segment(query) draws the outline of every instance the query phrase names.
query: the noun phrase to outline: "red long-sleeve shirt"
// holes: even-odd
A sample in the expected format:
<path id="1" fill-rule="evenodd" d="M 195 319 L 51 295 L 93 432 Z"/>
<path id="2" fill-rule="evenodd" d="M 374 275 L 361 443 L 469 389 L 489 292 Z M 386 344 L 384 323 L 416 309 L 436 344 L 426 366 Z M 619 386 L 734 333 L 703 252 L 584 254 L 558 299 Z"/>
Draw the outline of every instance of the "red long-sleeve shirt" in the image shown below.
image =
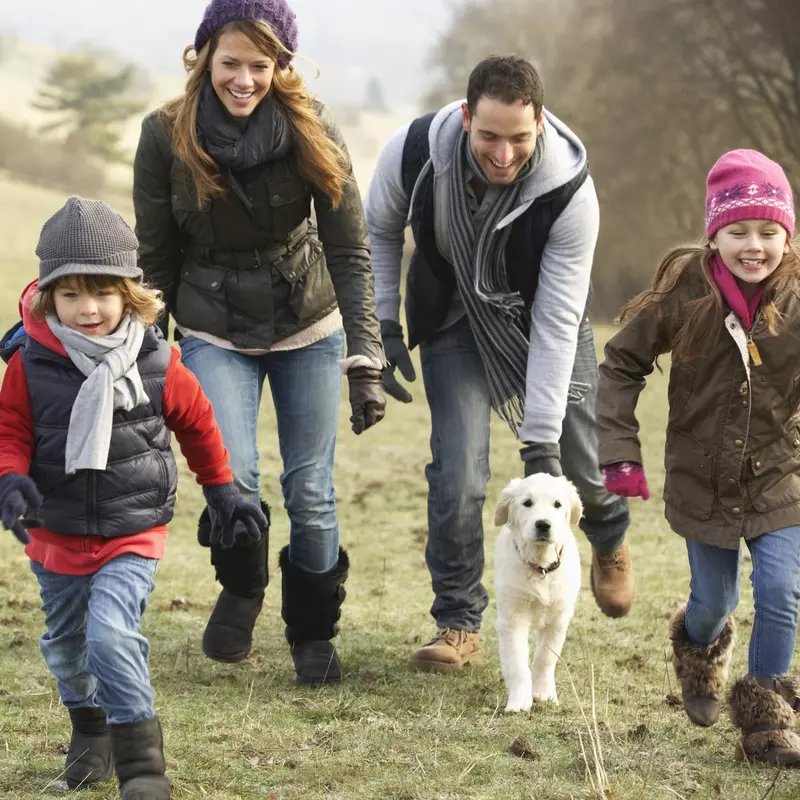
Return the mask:
<path id="1" fill-rule="evenodd" d="M 233 478 L 226 449 L 215 421 L 211 405 L 193 374 L 182 365 L 178 351 L 173 349 L 166 377 L 163 404 L 165 422 L 176 438 L 189 467 L 201 485 L 216 485 L 231 482 Z M 134 553 L 150 558 L 161 559 L 166 545 L 167 526 L 159 526 L 146 531 L 128 536 L 109 538 L 94 535 L 80 536 L 58 534 L 43 528 L 29 528 L 30 541 L 25 550 L 26 555 L 52 571 L 63 574 L 91 574 L 113 558 L 123 553 Z M 9 362 L 0 391 L 0 475 L 13 472 L 25 475 L 29 473 L 35 445 L 34 427 L 26 378 L 20 354 L 15 352 Z M 30 293 L 29 286 L 21 304 L 26 333 L 44 345 L 64 355 L 64 349 L 45 323 L 36 322 L 27 313 L 27 299 Z"/>

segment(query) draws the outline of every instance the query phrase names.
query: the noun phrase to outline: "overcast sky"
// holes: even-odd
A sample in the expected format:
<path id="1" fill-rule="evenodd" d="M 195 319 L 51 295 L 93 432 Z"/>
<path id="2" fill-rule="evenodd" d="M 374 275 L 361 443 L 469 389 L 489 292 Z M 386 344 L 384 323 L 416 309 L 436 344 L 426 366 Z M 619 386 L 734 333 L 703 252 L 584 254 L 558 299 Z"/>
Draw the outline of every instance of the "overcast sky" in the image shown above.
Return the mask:
<path id="1" fill-rule="evenodd" d="M 323 74 L 311 87 L 329 102 L 346 102 L 349 94 L 359 94 L 352 99 L 360 103 L 365 82 L 372 74 L 382 82 L 387 99 L 394 104 L 413 103 L 426 87 L 423 61 L 440 34 L 446 27 L 459 0 L 289 0 L 298 18 L 299 52 L 315 60 Z M 28 0 L 13 3 L 2 0 L 0 4 L 0 33 L 63 48 L 71 48 L 84 41 L 110 48 L 153 72 L 181 74 L 180 57 L 184 46 L 192 41 L 208 0 Z"/>

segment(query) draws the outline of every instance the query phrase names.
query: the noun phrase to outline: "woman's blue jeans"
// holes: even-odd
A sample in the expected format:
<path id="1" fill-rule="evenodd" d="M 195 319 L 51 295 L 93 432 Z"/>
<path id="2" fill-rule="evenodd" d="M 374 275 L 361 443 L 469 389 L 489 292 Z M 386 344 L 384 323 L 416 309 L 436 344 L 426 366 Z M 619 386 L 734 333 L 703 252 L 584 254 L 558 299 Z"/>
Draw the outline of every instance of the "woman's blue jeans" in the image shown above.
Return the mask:
<path id="1" fill-rule="evenodd" d="M 280 480 L 286 509 L 290 520 L 289 558 L 291 562 L 307 572 L 324 574 L 338 563 L 339 535 L 332 476 L 342 375 L 337 363 L 344 357 L 344 332 L 340 331 L 305 348 L 251 356 L 220 348 L 195 337 L 185 337 L 180 340 L 183 362 L 196 376 L 211 403 L 229 455 L 236 485 L 247 500 L 255 504 L 259 503 L 260 487 L 257 440 L 257 422 L 264 382 L 268 379 L 275 409 L 283 470 Z M 234 594 L 250 597 L 264 590 L 267 581 L 266 554 L 263 547 L 250 545 L 225 551 L 212 547 L 212 558 L 220 583 Z"/>

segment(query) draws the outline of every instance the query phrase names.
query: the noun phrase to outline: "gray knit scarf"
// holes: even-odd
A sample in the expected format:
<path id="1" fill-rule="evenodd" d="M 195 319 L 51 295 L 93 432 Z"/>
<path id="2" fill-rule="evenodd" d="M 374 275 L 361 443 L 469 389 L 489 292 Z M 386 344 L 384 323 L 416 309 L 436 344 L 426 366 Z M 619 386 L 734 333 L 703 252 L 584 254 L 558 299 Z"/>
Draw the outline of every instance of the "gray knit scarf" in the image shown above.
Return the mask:
<path id="1" fill-rule="evenodd" d="M 141 321 L 126 314 L 114 333 L 101 337 L 91 337 L 64 325 L 53 315 L 47 315 L 47 325 L 62 344 L 73 363 L 86 377 L 79 391 L 71 411 L 65 454 L 66 473 L 71 474 L 80 469 L 106 469 L 111 438 L 114 410 L 121 409 L 127 411 L 149 402 L 137 366 L 137 359 L 143 340 L 145 328 Z"/>
<path id="2" fill-rule="evenodd" d="M 468 132 L 462 131 L 458 141 L 450 182 L 449 224 L 456 280 L 487 376 L 492 406 L 518 437 L 524 413 L 527 367 L 530 331 L 524 301 L 518 292 L 510 290 L 505 260 L 505 252 L 511 226 L 496 231 L 497 224 L 516 206 L 523 182 L 534 172 L 543 158 L 545 142 L 544 133 L 538 137 L 533 155 L 520 171 L 514 182 L 504 189 L 477 229 L 469 207 L 466 180 L 466 167 L 480 181 L 489 184 L 472 151 Z"/>

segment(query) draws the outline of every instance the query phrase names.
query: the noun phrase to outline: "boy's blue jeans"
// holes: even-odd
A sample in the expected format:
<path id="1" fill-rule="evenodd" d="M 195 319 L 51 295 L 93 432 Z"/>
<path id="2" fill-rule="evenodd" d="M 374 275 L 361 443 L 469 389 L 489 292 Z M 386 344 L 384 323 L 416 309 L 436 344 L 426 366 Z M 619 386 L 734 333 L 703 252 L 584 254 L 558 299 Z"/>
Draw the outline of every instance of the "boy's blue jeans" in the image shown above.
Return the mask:
<path id="1" fill-rule="evenodd" d="M 755 614 L 749 645 L 748 672 L 753 675 L 775 677 L 789 673 L 794 652 L 798 621 L 798 604 L 800 600 L 800 525 L 765 534 L 747 542 L 752 560 L 751 582 L 753 587 Z M 718 637 L 728 617 L 738 605 L 740 580 L 740 549 L 732 550 L 686 540 L 691 572 L 690 595 L 686 609 L 685 624 L 688 637 L 699 646 L 706 646 Z"/>
<path id="2" fill-rule="evenodd" d="M 141 620 L 154 586 L 153 577 L 159 561 L 127 552 L 115 558 L 90 575 L 63 575 L 47 570 L 39 562 L 31 561 L 31 568 L 38 580 L 47 630 L 40 640 L 40 648 L 46 664 L 57 680 L 61 699 L 67 708 L 100 707 L 106 710 L 108 724 L 132 723 L 155 717 L 154 692 L 150 683 L 148 667 L 149 643 L 141 632 Z"/>

